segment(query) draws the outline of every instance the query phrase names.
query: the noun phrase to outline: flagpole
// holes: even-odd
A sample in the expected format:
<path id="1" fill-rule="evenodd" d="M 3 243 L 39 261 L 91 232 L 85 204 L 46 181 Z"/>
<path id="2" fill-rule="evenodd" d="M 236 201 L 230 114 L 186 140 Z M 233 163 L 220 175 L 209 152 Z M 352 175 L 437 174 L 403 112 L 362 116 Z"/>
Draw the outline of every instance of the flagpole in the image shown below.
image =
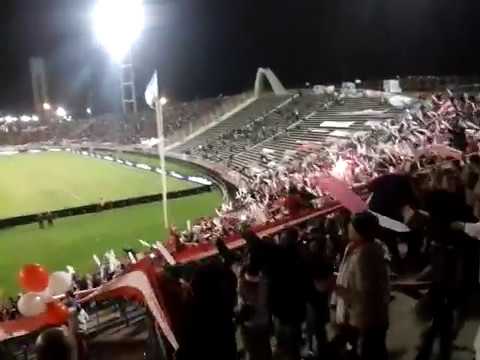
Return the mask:
<path id="1" fill-rule="evenodd" d="M 163 208 L 164 224 L 166 229 L 170 228 L 169 227 L 168 216 L 167 191 L 167 182 L 165 164 L 165 145 L 163 121 L 163 109 L 162 98 L 158 95 L 155 100 L 156 116 L 157 125 L 158 143 L 158 152 L 160 160 L 161 169 L 162 185 L 162 200 Z"/>

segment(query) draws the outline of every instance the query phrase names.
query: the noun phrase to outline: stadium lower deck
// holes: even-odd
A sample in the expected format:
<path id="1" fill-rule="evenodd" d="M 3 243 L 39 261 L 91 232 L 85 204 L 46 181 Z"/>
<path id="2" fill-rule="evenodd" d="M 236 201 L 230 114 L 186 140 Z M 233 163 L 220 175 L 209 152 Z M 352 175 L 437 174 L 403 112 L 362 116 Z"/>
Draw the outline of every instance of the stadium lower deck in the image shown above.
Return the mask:
<path id="1" fill-rule="evenodd" d="M 368 131 L 371 123 L 382 123 L 398 115 L 399 111 L 387 104 L 380 98 L 347 98 L 343 102 L 329 107 L 325 107 L 326 100 L 320 96 L 305 96 L 294 103 L 293 95 L 279 98 L 257 100 L 247 112 L 240 112 L 232 119 L 228 119 L 172 150 L 178 153 L 187 153 L 195 158 L 205 160 L 214 164 L 221 164 L 238 171 L 254 169 L 261 171 L 290 158 L 297 159 L 302 158 L 309 151 L 300 149 L 302 144 L 309 143 L 339 141 L 347 139 L 356 132 Z M 158 208 L 142 211 L 139 206 L 137 217 L 133 218 L 129 213 L 114 215 L 111 219 L 103 218 L 107 213 L 90 218 L 90 215 L 68 219 L 52 228 L 41 232 L 33 225 L 0 233 L 0 246 L 12 238 L 11 247 L 0 248 L 0 253 L 12 253 L 19 242 L 31 239 L 27 246 L 31 249 L 30 257 L 44 263 L 51 257 L 56 257 L 70 246 L 69 242 L 72 237 L 72 229 L 81 228 L 76 235 L 78 243 L 85 243 L 84 238 L 89 237 L 93 239 L 91 249 L 100 253 L 105 239 L 102 233 L 105 229 L 129 223 L 138 224 L 138 228 L 132 229 L 130 234 L 118 235 L 111 240 L 117 247 L 125 238 L 138 237 L 149 241 L 154 238 L 143 230 L 156 227 L 142 222 L 149 215 L 160 224 L 161 213 Z M 416 299 L 394 291 L 390 308 L 391 323 L 388 336 L 388 348 L 392 358 L 405 359 L 414 359 L 423 329 L 429 324 L 420 321 L 415 315 Z M 99 311 L 101 318 L 100 325 L 109 324 L 98 338 L 119 341 L 136 337 L 142 341 L 148 336 L 145 331 L 139 333 L 137 324 L 125 325 L 116 318 L 122 318 L 115 309 L 105 314 Z M 472 316 L 464 325 L 455 342 L 455 359 L 471 359 L 473 338 L 478 325 L 478 317 Z M 242 135 L 231 141 L 232 132 L 257 129 L 252 123 L 259 119 L 266 136 L 252 139 L 242 139 Z M 63 243 L 51 251 L 46 257 L 42 257 L 39 248 L 51 246 L 55 239 L 62 239 Z M 193 199 L 186 206 L 178 204 L 178 219 L 183 220 L 184 213 L 190 209 Z M 476 313 L 475 308 L 476 299 L 471 299 L 470 313 Z M 80 270 L 91 268 L 91 259 L 89 264 L 79 265 Z M 97 325 L 92 315 L 91 329 L 96 329 Z M 5 273 L 0 261 L 0 277 Z M 143 350 L 141 346 L 138 350 L 140 357 Z M 8 264 L 10 272 L 15 266 Z M 158 227 L 151 233 L 158 234 Z M 71 256 L 82 256 L 80 252 Z M 136 319 L 144 317 L 142 312 Z M 14 284 L 10 284 L 10 289 L 14 288 Z M 215 200 L 218 205 L 219 195 Z M 128 240 L 123 244 L 129 245 Z"/>

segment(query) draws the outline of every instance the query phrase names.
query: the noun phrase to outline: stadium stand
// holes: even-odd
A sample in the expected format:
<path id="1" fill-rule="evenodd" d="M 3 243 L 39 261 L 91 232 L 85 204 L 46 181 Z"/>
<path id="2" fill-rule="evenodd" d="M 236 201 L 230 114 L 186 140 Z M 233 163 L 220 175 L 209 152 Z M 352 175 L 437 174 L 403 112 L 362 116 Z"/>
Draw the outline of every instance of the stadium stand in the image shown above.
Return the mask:
<path id="1" fill-rule="evenodd" d="M 201 119 L 204 115 L 214 112 L 217 108 L 221 106 L 224 101 L 228 101 L 229 97 L 225 98 L 222 96 L 199 100 L 192 102 L 181 102 L 167 103 L 164 108 L 164 128 L 165 136 L 169 137 L 179 130 L 193 128 L 197 127 L 196 122 Z M 154 113 L 148 112 L 143 115 L 140 132 L 140 136 L 145 137 L 157 137 Z"/>
<path id="2" fill-rule="evenodd" d="M 150 110 L 139 114 L 135 117 L 127 119 L 117 114 L 106 114 L 96 115 L 90 118 L 52 119 L 45 123 L 34 122 L 24 123 L 17 121 L 13 123 L 7 123 L 0 119 L 0 142 L 5 145 L 18 145 L 37 142 L 52 141 L 60 143 L 64 140 L 85 140 L 99 142 L 108 142 L 120 144 L 127 144 L 138 143 L 141 138 L 151 138 L 157 136 L 155 113 Z M 231 96 L 221 96 L 188 102 L 171 102 L 164 106 L 164 130 L 166 136 L 173 139 L 178 133 L 184 137 L 201 127 L 214 121 L 231 107 L 245 99 L 248 94 L 240 94 Z"/>
<path id="3" fill-rule="evenodd" d="M 303 156 L 302 151 L 298 151 L 302 144 L 310 142 L 321 142 L 330 141 L 334 138 L 343 139 L 348 139 L 355 133 L 369 130 L 369 124 L 397 116 L 400 112 L 385 103 L 381 103 L 379 98 L 359 97 L 361 98 L 345 98 L 341 104 L 328 104 L 325 99 L 316 100 L 317 106 L 312 109 L 306 108 L 300 108 L 300 120 L 281 131 L 268 140 L 234 156 L 231 162 L 235 169 L 240 170 L 252 165 L 265 169 L 267 164 L 273 161 L 280 163 L 287 155 L 297 159 Z M 369 110 L 380 113 L 372 114 Z M 366 114 L 359 114 L 365 111 L 370 112 Z"/>
<path id="4" fill-rule="evenodd" d="M 465 196 L 478 187 L 479 161 L 477 154 L 467 157 L 478 140 L 478 102 L 445 97 L 424 102 L 425 107 L 412 108 L 412 113 L 394 108 L 381 97 L 348 97 L 293 94 L 285 97 L 263 96 L 237 113 L 174 149 L 208 161 L 226 163 L 237 169 L 256 166 L 265 169 L 284 161 L 286 153 L 304 161 L 286 170 L 275 165 L 272 173 L 254 180 L 240 192 L 235 200 L 239 206 L 219 214 L 220 220 L 200 219 L 189 234 L 182 234 L 182 241 L 174 234 L 172 252 L 179 264 L 219 254 L 222 260 L 203 263 L 188 270 L 194 276 L 178 275 L 188 284 L 189 309 L 168 313 L 186 328 L 177 328 L 181 343 L 177 359 L 206 358 L 236 358 L 235 327 L 240 328 L 243 349 L 250 354 L 256 350 L 252 340 L 261 341 L 272 352 L 270 326 L 273 317 L 276 355 L 299 359 L 301 352 L 317 356 L 324 351 L 333 351 L 325 358 L 340 359 L 344 352 L 360 351 L 363 358 L 386 359 L 385 330 L 395 328 L 402 320 L 399 315 L 389 323 L 386 315 L 389 309 L 399 305 L 397 299 L 390 298 L 389 279 L 390 270 L 433 267 L 432 282 L 414 281 L 413 290 L 417 292 L 419 285 L 435 290 L 431 294 L 441 306 L 433 308 L 432 323 L 429 327 L 433 337 L 445 335 L 434 327 L 440 322 L 453 335 L 453 312 L 464 310 L 464 304 L 451 302 L 455 292 L 468 296 L 478 281 L 478 260 L 469 255 L 477 254 L 456 231 L 468 231 L 465 222 L 477 221 L 472 212 L 479 209 L 477 200 Z M 346 166 L 340 178 L 350 185 L 354 185 L 346 170 L 363 172 L 363 179 L 371 180 L 374 176 L 385 175 L 386 183 L 371 183 L 367 189 L 378 196 L 371 203 L 371 209 L 411 227 L 416 237 L 407 239 L 408 251 L 400 258 L 399 236 L 381 230 L 376 216 L 368 212 L 355 216 L 340 208 L 349 205 L 314 188 L 316 179 L 333 173 L 333 169 L 340 160 Z M 365 306 L 361 314 L 351 313 L 361 339 L 368 338 L 369 330 L 377 331 L 372 346 L 359 349 L 340 339 L 340 349 L 328 347 L 325 327 L 329 321 L 329 295 L 336 288 L 337 325 L 344 325 L 338 313 L 351 311 L 351 306 Z M 320 157 L 308 161 L 306 154 L 314 153 L 302 145 L 321 145 L 316 153 L 326 152 L 333 141 L 336 147 L 334 157 L 325 161 Z M 239 207 L 258 221 L 252 227 L 264 240 L 236 225 L 244 216 Z M 372 249 L 366 264 L 376 269 L 366 275 L 353 254 Z M 268 280 L 269 303 L 248 292 Z M 365 150 L 351 138 L 355 134 L 363 134 L 365 140 L 375 141 L 374 146 Z M 419 351 L 423 359 L 429 358 L 433 346 L 427 338 L 422 341 Z M 248 244 L 244 254 L 232 254 L 222 241 L 234 248 Z M 419 154 L 433 145 L 439 145 L 444 154 Z M 452 351 L 453 336 L 447 335 L 443 345 L 446 352 Z M 347 276 L 362 276 L 362 286 L 351 283 Z M 266 331 L 266 337 L 250 336 L 257 333 L 252 323 Z M 416 351 L 418 343 L 409 332 L 409 346 Z M 329 288 L 334 269 L 339 269 L 336 284 Z M 474 134 L 469 141 L 457 141 L 465 138 L 465 127 Z M 115 309 L 106 311 L 105 318 L 116 317 Z M 461 268 L 468 271 L 453 275 L 451 269 Z M 314 324 L 314 328 L 302 327 L 305 320 Z M 398 143 L 408 143 L 408 151 L 400 147 Z M 238 274 L 234 273 L 236 264 L 243 268 Z M 385 125 L 383 129 L 375 131 L 375 124 Z M 376 234 L 386 247 L 374 241 Z M 405 290 L 411 294 L 412 287 L 410 282 Z M 348 307 L 342 306 L 342 300 L 351 302 Z M 434 199 L 427 198 L 427 191 L 433 193 Z M 270 242 L 272 236 L 278 236 L 276 243 Z M 212 330 L 203 331 L 207 322 Z M 237 297 L 241 302 L 235 313 Z M 357 302 L 360 294 L 365 303 Z M 241 284 L 237 293 L 236 280 Z M 138 319 L 144 312 L 138 309 Z M 260 222 L 261 212 L 266 221 Z M 328 197 L 330 202 L 318 201 Z M 383 141 L 382 131 L 388 134 Z M 418 244 L 428 243 L 425 249 Z M 98 307 L 92 316 L 101 312 Z"/>
<path id="5" fill-rule="evenodd" d="M 279 163 L 287 156 L 297 152 L 298 148 L 303 144 L 309 142 L 322 142 L 334 139 L 348 139 L 353 133 L 370 130 L 370 124 L 393 118 L 399 114 L 400 110 L 394 108 L 379 97 L 372 98 L 366 97 L 344 98 L 336 102 L 332 96 L 307 94 L 294 94 L 287 98 L 281 96 L 277 97 L 272 95 L 259 99 L 230 118 L 172 150 L 205 160 L 216 162 L 222 162 L 234 170 L 241 171 L 252 166 L 263 170 L 273 161 Z M 300 157 L 301 153 L 294 156 Z"/>
<path id="6" fill-rule="evenodd" d="M 323 103 L 324 100 L 317 96 L 301 96 L 297 94 L 292 96 L 273 109 L 251 121 L 245 124 L 240 121 L 231 124 L 228 130 L 216 138 L 208 140 L 207 144 L 199 148 L 193 150 L 193 154 L 199 154 L 203 158 L 208 158 L 212 152 L 222 161 L 226 161 L 234 170 L 239 170 L 231 166 L 239 153 L 245 152 L 249 149 L 278 135 L 285 131 L 287 128 L 300 121 L 302 114 L 319 103 Z M 242 111 L 236 116 L 241 117 L 249 117 Z"/>
<path id="7" fill-rule="evenodd" d="M 185 143 L 173 148 L 177 152 L 182 152 L 191 155 L 203 157 L 199 154 L 204 153 L 205 156 L 220 160 L 219 154 L 213 149 L 226 144 L 229 138 L 241 137 L 239 130 L 246 126 L 267 115 L 278 107 L 282 107 L 292 98 L 288 96 L 280 96 L 268 95 L 259 98 L 245 108 L 234 114 L 218 124 L 208 129 Z"/>

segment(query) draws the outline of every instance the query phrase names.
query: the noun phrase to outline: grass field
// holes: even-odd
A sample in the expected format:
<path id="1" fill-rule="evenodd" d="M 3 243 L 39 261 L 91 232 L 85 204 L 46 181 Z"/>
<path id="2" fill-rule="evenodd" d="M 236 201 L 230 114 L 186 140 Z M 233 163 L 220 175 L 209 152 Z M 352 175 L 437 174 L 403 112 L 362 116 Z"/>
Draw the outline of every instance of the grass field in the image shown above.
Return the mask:
<path id="1" fill-rule="evenodd" d="M 121 249 L 126 246 L 140 248 L 137 238 L 150 242 L 160 240 L 165 240 L 166 236 L 161 209 L 161 203 L 153 203 L 92 214 L 72 217 L 57 220 L 54 227 L 40 230 L 36 224 L 21 226 L 0 231 L 0 291 L 5 295 L 15 294 L 18 290 L 16 279 L 16 274 L 22 265 L 28 263 L 40 263 L 52 271 L 65 269 L 65 265 L 73 265 L 78 272 L 90 271 L 95 267 L 91 256 L 95 253 L 99 255 L 110 249 L 114 249 L 119 257 L 124 255 Z M 221 193 L 216 191 L 169 201 L 169 214 L 170 222 L 175 224 L 180 228 L 186 228 L 186 220 L 193 219 L 212 214 L 221 201 Z"/>
<path id="2" fill-rule="evenodd" d="M 12 295 L 18 291 L 16 274 L 22 265 L 28 263 L 40 263 L 52 271 L 65 269 L 65 265 L 72 265 L 80 273 L 92 270 L 94 266 L 92 256 L 95 252 L 99 256 L 109 249 L 114 249 L 118 256 L 123 256 L 122 247 L 140 248 L 138 238 L 149 242 L 166 239 L 166 231 L 164 227 L 161 202 L 56 220 L 54 227 L 42 230 L 35 224 L 0 230 L 0 295 Z M 46 211 L 97 202 L 102 198 L 106 200 L 151 194 L 160 192 L 160 177 L 156 174 L 110 162 L 68 153 L 39 153 L 0 157 L 0 218 Z M 219 190 L 169 201 L 169 222 L 185 229 L 186 221 L 214 214 L 214 209 L 221 203 L 222 197 Z M 191 183 L 168 178 L 169 191 L 188 188 L 196 185 Z M 194 170 L 183 166 L 175 171 L 184 174 L 195 174 Z"/>
<path id="3" fill-rule="evenodd" d="M 63 152 L 53 153 L 24 154 L 12 156 L 0 157 L 0 218 L 9 217 L 77 206 L 100 202 L 102 198 L 106 200 L 122 199 L 137 196 L 154 194 L 161 192 L 160 178 L 157 174 L 140 169 L 130 168 L 116 163 Z M 190 188 L 197 185 L 192 183 L 168 177 L 168 191 Z"/>

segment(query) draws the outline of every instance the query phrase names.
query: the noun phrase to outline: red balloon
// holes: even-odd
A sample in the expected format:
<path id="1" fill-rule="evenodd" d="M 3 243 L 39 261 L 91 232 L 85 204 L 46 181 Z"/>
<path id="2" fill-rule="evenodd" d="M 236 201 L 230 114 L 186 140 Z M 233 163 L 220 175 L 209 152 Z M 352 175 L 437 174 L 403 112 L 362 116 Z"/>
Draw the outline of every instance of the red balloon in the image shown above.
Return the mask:
<path id="1" fill-rule="evenodd" d="M 28 264 L 21 269 L 19 273 L 19 281 L 20 285 L 25 291 L 32 292 L 40 292 L 46 289 L 48 285 L 49 279 L 49 275 L 47 271 L 41 266 L 37 264 Z"/>
<path id="2" fill-rule="evenodd" d="M 68 320 L 69 316 L 69 311 L 67 307 L 62 303 L 57 301 L 54 301 L 47 304 L 47 311 L 46 313 L 47 321 L 49 325 L 59 325 L 63 324 Z"/>

